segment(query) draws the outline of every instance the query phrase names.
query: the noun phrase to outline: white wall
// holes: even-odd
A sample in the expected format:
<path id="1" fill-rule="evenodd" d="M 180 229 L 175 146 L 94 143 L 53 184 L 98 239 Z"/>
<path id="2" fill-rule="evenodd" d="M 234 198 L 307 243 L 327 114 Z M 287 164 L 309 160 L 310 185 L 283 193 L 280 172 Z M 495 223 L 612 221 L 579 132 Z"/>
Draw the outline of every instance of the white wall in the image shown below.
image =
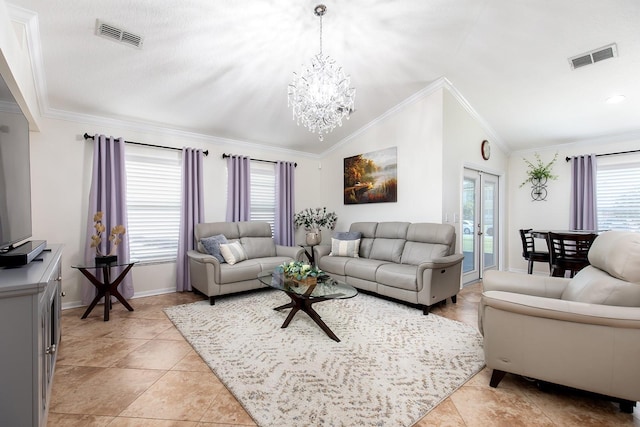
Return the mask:
<path id="1" fill-rule="evenodd" d="M 632 150 L 637 150 L 640 145 L 640 137 L 634 138 L 614 140 L 586 141 L 543 149 L 515 152 L 510 156 L 509 165 L 509 181 L 508 190 L 510 197 L 508 204 L 509 227 L 507 236 L 509 243 L 508 270 L 526 272 L 527 265 L 522 256 L 522 247 L 518 229 L 525 228 L 560 230 L 569 229 L 571 174 L 571 164 L 565 161 L 566 157 L 595 153 L 600 154 Z M 557 151 L 559 157 L 553 168 L 553 174 L 558 176 L 558 180 L 550 180 L 547 185 L 548 194 L 545 201 L 532 201 L 530 194 L 532 188 L 528 183 L 520 189 L 519 185 L 526 179 L 527 164 L 523 161 L 523 157 L 535 164 L 534 152 L 539 154 L 544 163 L 550 162 Z M 640 160 L 640 154 L 598 157 L 598 164 L 608 164 L 621 163 Z M 534 273 L 548 274 L 549 270 L 547 266 L 542 263 L 534 263 Z M 546 249 L 546 243 L 542 241 L 536 241 L 536 248 Z"/>
<path id="2" fill-rule="evenodd" d="M 296 153 L 276 152 L 257 148 L 247 145 L 236 145 L 198 138 L 179 137 L 161 133 L 140 132 L 116 127 L 100 127 L 77 122 L 48 119 L 42 119 L 40 132 L 30 132 L 33 220 L 33 238 L 46 240 L 51 243 L 61 243 L 65 245 L 63 257 L 63 290 L 66 294 L 62 302 L 68 307 L 79 304 L 81 297 L 81 284 L 84 280 L 79 272 L 69 266 L 82 262 L 85 247 L 90 243 L 85 230 L 88 217 L 88 200 L 92 163 L 93 141 L 83 139 L 84 132 L 120 136 L 128 140 L 181 148 L 187 146 L 209 150 L 209 156 L 204 159 L 205 221 L 224 221 L 226 209 L 226 161 L 222 160 L 222 153 L 240 154 L 267 160 L 297 161 L 296 176 L 296 211 L 308 206 L 320 186 L 320 177 L 317 158 Z M 134 266 L 133 275 L 136 297 L 175 290 L 176 272 L 175 263 Z"/>
<path id="3" fill-rule="evenodd" d="M 327 208 L 336 212 L 338 216 L 337 230 L 347 230 L 352 222 L 361 221 L 387 221 L 440 222 L 442 207 L 442 106 L 443 89 L 438 89 L 428 95 L 405 106 L 324 155 L 322 159 L 320 200 L 324 200 Z M 397 202 L 353 205 L 345 205 L 343 201 L 343 165 L 344 158 L 388 148 L 397 146 Z"/>
<path id="4" fill-rule="evenodd" d="M 443 199 L 443 209 L 442 222 L 449 222 L 455 226 L 458 239 L 457 247 L 459 252 L 462 246 L 461 217 L 462 213 L 461 198 L 461 191 L 463 183 L 463 172 L 465 167 L 480 171 L 489 172 L 500 177 L 500 184 L 503 188 L 508 162 L 508 156 L 502 148 L 487 132 L 451 92 L 445 90 L 444 106 L 443 175 L 442 179 Z M 485 161 L 482 157 L 480 148 L 483 140 L 489 140 L 491 145 L 491 152 L 490 159 Z M 499 218 L 499 231 L 508 225 L 505 218 Z M 498 235 L 501 245 L 505 244 L 499 232 Z M 505 198 L 504 191 L 499 195 Z"/>

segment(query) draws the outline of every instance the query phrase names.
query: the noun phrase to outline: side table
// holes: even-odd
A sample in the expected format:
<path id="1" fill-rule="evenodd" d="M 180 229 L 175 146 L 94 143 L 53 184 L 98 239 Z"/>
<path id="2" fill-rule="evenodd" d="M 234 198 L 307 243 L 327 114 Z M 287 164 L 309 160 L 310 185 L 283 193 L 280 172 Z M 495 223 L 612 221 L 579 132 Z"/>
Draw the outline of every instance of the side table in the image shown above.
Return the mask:
<path id="1" fill-rule="evenodd" d="M 108 321 L 110 309 L 112 308 L 111 299 L 112 295 L 125 307 L 130 311 L 134 311 L 133 308 L 119 292 L 117 288 L 137 261 L 132 261 L 128 262 L 116 262 L 107 264 L 77 265 L 71 267 L 77 269 L 97 288 L 97 294 L 81 318 L 85 319 L 90 313 L 100 300 L 104 296 L 104 321 Z M 115 267 L 125 267 L 113 282 L 111 280 L 111 269 Z M 96 273 L 102 271 L 102 281 L 98 279 Z"/>
<path id="2" fill-rule="evenodd" d="M 306 256 L 312 266 L 316 266 L 315 261 L 314 247 L 318 245 L 298 245 L 303 248 Z M 309 251 L 305 248 L 309 247 Z"/>

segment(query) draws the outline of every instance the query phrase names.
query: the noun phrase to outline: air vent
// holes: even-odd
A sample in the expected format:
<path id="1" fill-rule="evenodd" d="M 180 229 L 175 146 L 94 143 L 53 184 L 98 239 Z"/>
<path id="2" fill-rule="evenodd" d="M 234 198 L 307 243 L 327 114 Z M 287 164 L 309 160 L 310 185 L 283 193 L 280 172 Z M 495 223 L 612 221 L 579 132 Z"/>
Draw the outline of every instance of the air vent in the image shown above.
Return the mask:
<path id="1" fill-rule="evenodd" d="M 137 35 L 113 25 L 97 20 L 96 21 L 96 35 L 124 44 L 137 48 L 142 48 L 143 40 L 142 36 Z"/>
<path id="2" fill-rule="evenodd" d="M 612 58 L 617 56 L 617 47 L 615 43 L 598 49 L 597 49 L 569 58 L 569 61 L 572 69 L 576 69 L 581 67 L 599 62 L 606 59 Z"/>

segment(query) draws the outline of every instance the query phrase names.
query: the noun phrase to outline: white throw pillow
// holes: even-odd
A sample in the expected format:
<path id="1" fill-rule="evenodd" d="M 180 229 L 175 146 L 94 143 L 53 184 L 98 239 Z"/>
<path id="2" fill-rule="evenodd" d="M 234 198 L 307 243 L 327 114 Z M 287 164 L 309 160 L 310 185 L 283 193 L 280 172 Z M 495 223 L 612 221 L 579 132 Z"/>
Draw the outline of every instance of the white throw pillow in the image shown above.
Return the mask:
<path id="1" fill-rule="evenodd" d="M 328 256 L 339 256 L 359 258 L 359 253 L 360 239 L 352 240 L 343 240 L 332 238 L 332 248 L 331 252 Z"/>
<path id="2" fill-rule="evenodd" d="M 248 259 L 247 255 L 244 249 L 239 241 L 227 244 L 220 244 L 220 251 L 224 259 L 228 264 L 232 265 L 241 261 Z"/>

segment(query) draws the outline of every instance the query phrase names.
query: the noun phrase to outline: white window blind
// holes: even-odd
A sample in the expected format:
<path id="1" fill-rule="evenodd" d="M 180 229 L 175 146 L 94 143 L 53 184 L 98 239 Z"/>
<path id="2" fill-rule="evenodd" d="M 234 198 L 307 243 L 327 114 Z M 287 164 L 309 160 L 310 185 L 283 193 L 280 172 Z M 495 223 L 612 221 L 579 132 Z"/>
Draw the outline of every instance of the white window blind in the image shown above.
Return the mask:
<path id="1" fill-rule="evenodd" d="M 597 226 L 599 230 L 627 230 L 640 231 L 640 163 L 633 163 L 629 164 L 622 164 L 602 166 L 598 165 L 597 176 L 597 210 L 598 222 Z"/>
<path id="2" fill-rule="evenodd" d="M 131 258 L 143 262 L 155 262 L 172 261 L 176 259 L 179 235 L 181 190 L 181 167 L 179 153 L 170 153 L 176 156 L 158 157 L 148 155 L 132 154 L 126 154 L 128 221 L 127 233 L 129 237 Z"/>
<path id="3" fill-rule="evenodd" d="M 275 164 L 252 161 L 250 166 L 251 170 L 251 189 L 251 206 L 250 219 L 253 221 L 265 221 L 269 223 L 273 234 L 275 218 Z"/>

